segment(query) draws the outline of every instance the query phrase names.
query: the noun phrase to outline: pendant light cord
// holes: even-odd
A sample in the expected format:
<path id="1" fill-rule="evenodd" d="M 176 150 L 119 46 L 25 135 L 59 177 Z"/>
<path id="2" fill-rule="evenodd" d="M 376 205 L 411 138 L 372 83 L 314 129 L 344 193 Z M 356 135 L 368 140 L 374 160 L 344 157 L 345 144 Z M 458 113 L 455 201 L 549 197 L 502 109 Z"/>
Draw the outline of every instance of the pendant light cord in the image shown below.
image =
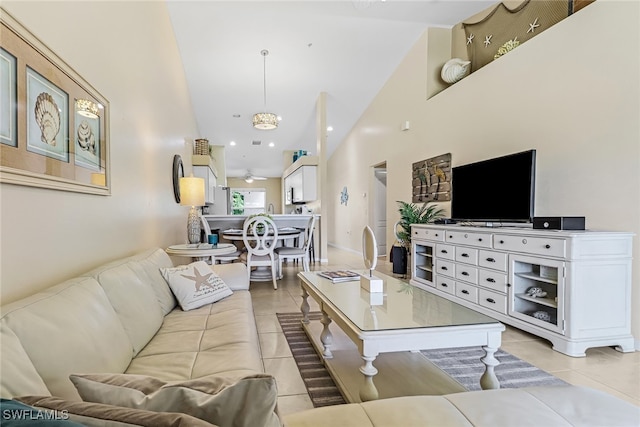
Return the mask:
<path id="1" fill-rule="evenodd" d="M 263 85 L 264 101 L 265 113 L 267 110 L 267 99 L 266 78 L 266 56 L 269 54 L 268 50 L 262 50 L 261 53 L 263 56 Z"/>

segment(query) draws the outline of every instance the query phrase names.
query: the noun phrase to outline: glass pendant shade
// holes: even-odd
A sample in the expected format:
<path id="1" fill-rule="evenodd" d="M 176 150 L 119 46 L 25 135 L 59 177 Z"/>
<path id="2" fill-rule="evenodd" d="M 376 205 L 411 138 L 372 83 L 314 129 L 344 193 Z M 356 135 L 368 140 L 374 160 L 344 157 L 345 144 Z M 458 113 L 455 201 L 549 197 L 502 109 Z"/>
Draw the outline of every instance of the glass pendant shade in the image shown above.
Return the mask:
<path id="1" fill-rule="evenodd" d="M 252 122 L 253 122 L 253 127 L 257 129 L 264 130 L 270 130 L 278 128 L 278 123 L 277 116 L 272 113 L 262 112 L 264 113 L 258 113 L 254 114 Z"/>

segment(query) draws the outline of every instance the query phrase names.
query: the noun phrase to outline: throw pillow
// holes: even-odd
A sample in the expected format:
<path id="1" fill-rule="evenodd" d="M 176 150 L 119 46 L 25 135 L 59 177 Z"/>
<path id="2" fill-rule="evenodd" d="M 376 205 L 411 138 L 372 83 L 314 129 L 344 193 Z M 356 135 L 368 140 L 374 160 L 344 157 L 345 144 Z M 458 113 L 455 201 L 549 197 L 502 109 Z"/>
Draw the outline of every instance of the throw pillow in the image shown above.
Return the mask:
<path id="1" fill-rule="evenodd" d="M 158 379 L 142 375 L 122 374 L 90 374 L 86 375 L 71 375 L 70 378 L 84 401 L 105 403 L 110 405 L 154 411 L 176 412 L 188 414 L 211 423 L 226 427 L 281 426 L 276 410 L 277 402 L 277 385 L 274 377 L 266 374 L 255 374 L 235 379 L 215 376 L 210 376 L 179 382 L 167 383 Z"/>
<path id="2" fill-rule="evenodd" d="M 119 407 L 104 404 L 73 401 L 67 401 L 61 398 L 52 396 L 26 396 L 17 398 L 22 402 L 32 406 L 44 416 L 56 416 L 74 421 L 64 421 L 71 426 L 98 426 L 102 427 L 130 425 L 150 427 L 216 427 L 211 424 L 200 419 L 184 414 L 164 412 L 157 412 Z M 21 424 L 25 426 L 39 425 L 30 423 Z M 47 426 L 51 425 L 56 426 L 58 424 L 42 424 Z M 6 425 L 3 419 L 2 426 Z"/>
<path id="3" fill-rule="evenodd" d="M 160 272 L 169 285 L 183 310 L 186 311 L 200 307 L 207 304 L 213 303 L 234 293 L 215 272 L 211 268 L 205 261 L 198 261 L 191 264 L 169 268 L 161 268 Z"/>

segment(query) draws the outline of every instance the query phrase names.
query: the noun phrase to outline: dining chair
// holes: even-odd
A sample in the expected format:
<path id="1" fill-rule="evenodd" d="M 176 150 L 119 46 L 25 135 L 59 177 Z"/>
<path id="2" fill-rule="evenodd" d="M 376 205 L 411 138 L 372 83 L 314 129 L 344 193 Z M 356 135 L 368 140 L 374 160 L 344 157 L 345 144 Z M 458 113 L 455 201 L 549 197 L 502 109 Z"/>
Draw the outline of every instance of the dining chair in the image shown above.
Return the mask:
<path id="1" fill-rule="evenodd" d="M 231 263 L 239 259 L 242 252 L 238 250 L 230 254 L 223 255 L 219 255 L 215 256 L 215 262 L 222 263 Z M 212 234 L 209 224 L 207 220 L 204 216 L 200 215 L 201 224 L 204 235 L 204 243 L 206 243 L 208 235 Z"/>
<path id="2" fill-rule="evenodd" d="M 312 216 L 309 222 L 305 236 L 304 244 L 300 247 L 277 247 L 275 250 L 279 258 L 279 271 L 282 275 L 282 268 L 283 260 L 297 260 L 302 259 L 304 272 L 308 272 L 310 269 L 310 247 L 313 241 L 313 233 L 315 228 L 316 216 Z"/>
<path id="3" fill-rule="evenodd" d="M 241 259 L 246 263 L 249 276 L 249 280 L 251 280 L 252 268 L 269 267 L 271 270 L 271 275 L 274 289 L 277 289 L 278 263 L 278 256 L 274 250 L 278 241 L 278 231 L 274 221 L 267 217 L 259 215 L 245 220 L 243 227 L 243 241 L 247 251 L 241 255 Z"/>

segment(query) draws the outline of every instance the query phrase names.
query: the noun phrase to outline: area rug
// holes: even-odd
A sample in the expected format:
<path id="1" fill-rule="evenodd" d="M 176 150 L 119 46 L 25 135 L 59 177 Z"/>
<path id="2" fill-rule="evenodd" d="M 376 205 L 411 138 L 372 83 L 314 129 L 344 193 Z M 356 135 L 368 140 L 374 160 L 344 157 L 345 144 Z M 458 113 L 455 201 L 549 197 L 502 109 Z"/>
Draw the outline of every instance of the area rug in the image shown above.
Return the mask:
<path id="1" fill-rule="evenodd" d="M 302 313 L 277 313 L 277 317 L 306 387 L 314 407 L 328 406 L 346 403 L 344 399 L 308 338 L 301 324 Z M 485 367 L 479 359 L 485 354 L 481 347 L 471 347 L 469 348 L 453 348 L 437 350 L 422 350 L 422 354 L 433 363 L 453 378 L 468 390 L 480 390 L 479 381 Z M 494 356 L 501 362 L 495 369 L 496 376 L 500 382 L 502 388 L 519 388 L 533 386 L 563 386 L 568 384 L 556 377 L 502 350 L 498 350 Z M 318 320 L 322 317 L 320 312 L 311 312 L 309 316 L 310 320 Z"/>
<path id="2" fill-rule="evenodd" d="M 346 403 L 343 397 L 329 373 L 325 368 L 323 363 L 308 338 L 301 324 L 302 314 L 298 313 L 278 313 L 276 314 L 307 390 L 314 407 L 328 406 L 342 404 Z M 318 320 L 322 317 L 320 312 L 313 312 L 309 314 L 310 320 Z"/>

